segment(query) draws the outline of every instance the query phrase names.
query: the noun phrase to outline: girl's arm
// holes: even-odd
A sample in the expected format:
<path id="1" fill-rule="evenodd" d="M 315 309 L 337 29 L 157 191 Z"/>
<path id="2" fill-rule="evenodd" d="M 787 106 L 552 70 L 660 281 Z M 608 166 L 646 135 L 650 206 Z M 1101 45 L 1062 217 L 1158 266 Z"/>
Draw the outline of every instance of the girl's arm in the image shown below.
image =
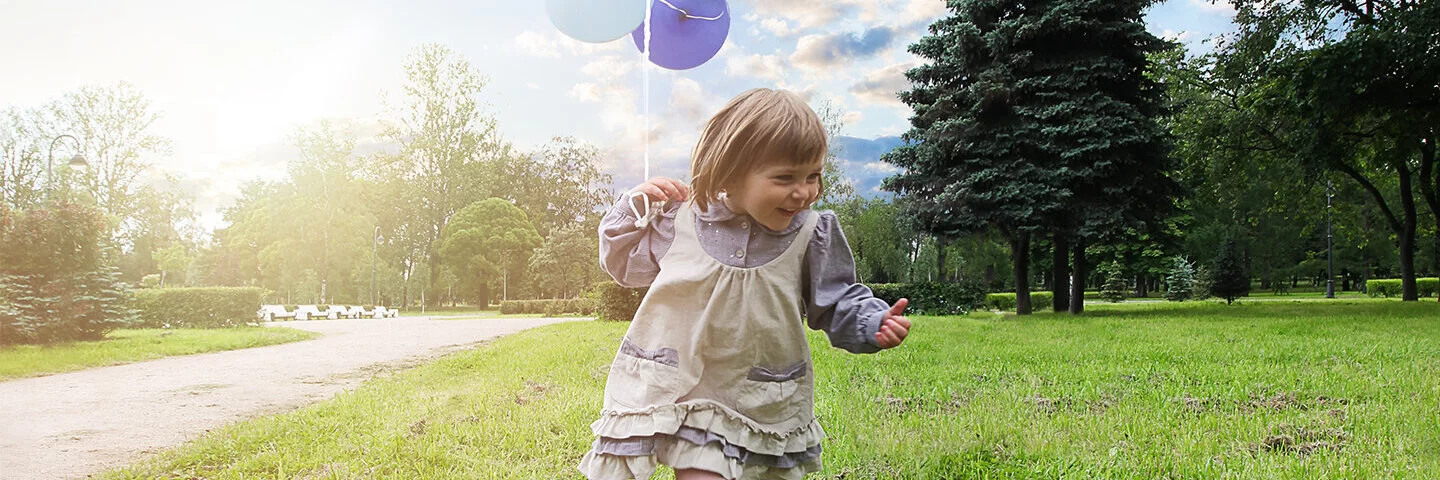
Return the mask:
<path id="1" fill-rule="evenodd" d="M 668 250 L 674 240 L 674 221 L 681 202 L 672 201 L 667 203 L 659 215 L 643 230 L 635 225 L 637 218 L 632 212 L 629 205 L 631 198 L 628 194 L 621 194 L 618 200 L 602 219 L 599 226 L 599 259 L 601 267 L 620 285 L 629 288 L 645 287 L 651 284 L 659 272 L 658 262 Z"/>
<path id="2" fill-rule="evenodd" d="M 856 282 L 853 255 L 833 211 L 816 212 L 820 217 L 806 254 L 803 290 L 807 298 L 806 316 L 808 325 L 813 329 L 825 331 L 833 346 L 857 353 L 873 353 L 882 349 L 875 338 L 883 319 L 890 307 L 888 303 L 875 297 L 869 288 Z"/>

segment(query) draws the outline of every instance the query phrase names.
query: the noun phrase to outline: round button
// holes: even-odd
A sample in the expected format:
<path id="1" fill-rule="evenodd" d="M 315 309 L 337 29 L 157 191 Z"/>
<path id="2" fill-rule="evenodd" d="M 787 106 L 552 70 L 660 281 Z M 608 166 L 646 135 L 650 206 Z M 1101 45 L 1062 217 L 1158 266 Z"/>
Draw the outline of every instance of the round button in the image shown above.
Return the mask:
<path id="1" fill-rule="evenodd" d="M 742 223 L 741 226 L 742 229 L 748 229 L 749 225 L 749 221 Z"/>
<path id="2" fill-rule="evenodd" d="M 736 258 L 744 258 L 745 254 L 746 253 L 742 250 L 737 250 L 735 254 Z"/>

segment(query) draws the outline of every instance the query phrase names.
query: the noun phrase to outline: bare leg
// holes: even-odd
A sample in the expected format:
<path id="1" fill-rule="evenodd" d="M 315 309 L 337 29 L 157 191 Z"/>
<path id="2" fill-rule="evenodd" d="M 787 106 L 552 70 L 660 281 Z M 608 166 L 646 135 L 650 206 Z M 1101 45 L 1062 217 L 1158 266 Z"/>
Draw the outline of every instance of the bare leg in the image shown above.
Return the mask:
<path id="1" fill-rule="evenodd" d="M 678 469 L 675 471 L 677 480 L 725 480 L 725 477 L 710 471 L 694 469 Z"/>

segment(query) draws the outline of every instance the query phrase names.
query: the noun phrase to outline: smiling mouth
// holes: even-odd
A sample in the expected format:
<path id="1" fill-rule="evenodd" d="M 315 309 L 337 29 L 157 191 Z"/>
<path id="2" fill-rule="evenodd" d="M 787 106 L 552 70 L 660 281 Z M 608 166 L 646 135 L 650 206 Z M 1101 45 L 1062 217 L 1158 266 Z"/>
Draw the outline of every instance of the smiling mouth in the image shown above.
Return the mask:
<path id="1" fill-rule="evenodd" d="M 778 209 L 784 216 L 792 216 L 796 214 L 800 211 L 799 209 L 793 210 L 782 208 Z"/>

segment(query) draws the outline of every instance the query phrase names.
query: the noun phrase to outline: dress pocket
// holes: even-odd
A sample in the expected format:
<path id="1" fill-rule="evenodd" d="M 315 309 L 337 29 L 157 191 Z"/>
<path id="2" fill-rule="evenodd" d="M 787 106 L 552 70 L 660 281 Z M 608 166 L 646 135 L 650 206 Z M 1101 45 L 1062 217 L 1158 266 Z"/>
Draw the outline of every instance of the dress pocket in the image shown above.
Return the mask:
<path id="1" fill-rule="evenodd" d="M 631 408 L 642 408 L 651 406 L 673 404 L 679 397 L 680 373 L 678 367 L 678 352 L 672 348 L 664 348 L 653 350 L 643 349 L 632 343 L 626 338 L 610 369 L 606 390 L 607 409 L 611 402 L 619 406 Z"/>
<path id="2" fill-rule="evenodd" d="M 809 373 L 809 362 L 801 362 L 786 368 L 772 369 L 761 366 L 753 367 L 745 378 L 740 381 L 736 406 L 739 411 L 757 422 L 769 424 L 779 424 L 795 417 L 812 408 L 812 385 L 807 377 Z"/>

